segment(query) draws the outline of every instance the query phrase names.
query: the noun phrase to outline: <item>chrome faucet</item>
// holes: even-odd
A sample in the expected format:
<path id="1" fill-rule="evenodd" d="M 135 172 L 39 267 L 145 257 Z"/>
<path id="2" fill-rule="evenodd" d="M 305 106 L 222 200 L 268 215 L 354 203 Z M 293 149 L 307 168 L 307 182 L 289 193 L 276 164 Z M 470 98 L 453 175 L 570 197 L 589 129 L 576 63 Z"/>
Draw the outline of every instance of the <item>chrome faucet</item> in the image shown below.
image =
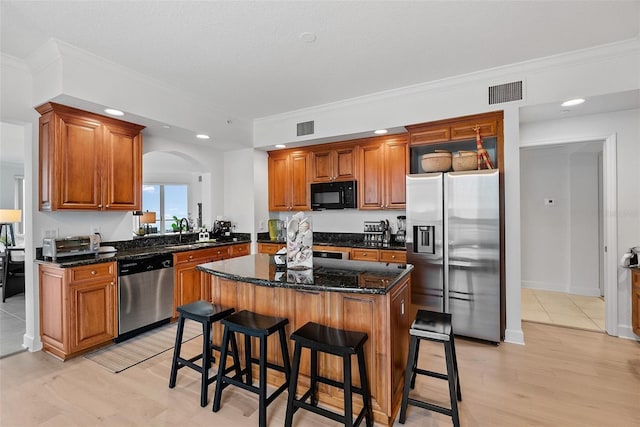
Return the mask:
<path id="1" fill-rule="evenodd" d="M 189 227 L 188 220 L 185 218 L 181 218 L 183 219 L 180 219 L 178 224 L 179 232 L 179 242 L 181 243 L 182 232 L 183 228 L 183 220 L 185 223 L 185 230 L 188 231 Z"/>

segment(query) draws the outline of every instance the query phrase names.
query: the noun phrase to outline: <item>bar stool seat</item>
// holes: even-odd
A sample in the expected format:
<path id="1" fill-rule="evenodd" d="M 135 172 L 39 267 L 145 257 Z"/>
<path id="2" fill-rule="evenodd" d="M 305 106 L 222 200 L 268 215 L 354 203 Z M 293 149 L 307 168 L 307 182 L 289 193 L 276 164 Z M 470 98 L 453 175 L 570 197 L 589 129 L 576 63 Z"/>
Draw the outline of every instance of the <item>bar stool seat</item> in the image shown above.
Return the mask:
<path id="1" fill-rule="evenodd" d="M 407 408 L 409 404 L 444 414 L 452 417 L 453 425 L 459 427 L 459 416 L 457 402 L 462 400 L 453 331 L 451 323 L 451 314 L 422 310 L 418 310 L 416 317 L 410 328 L 410 344 L 406 370 L 399 422 L 404 425 L 406 418 Z M 417 374 L 448 380 L 451 408 L 447 408 L 409 397 L 409 389 L 415 388 L 415 380 Z M 447 374 L 420 369 L 417 365 L 420 340 L 427 340 L 442 343 L 444 347 L 447 370 Z"/>
<path id="2" fill-rule="evenodd" d="M 364 354 L 364 345 L 368 338 L 366 333 L 338 329 L 332 328 L 312 322 L 308 322 L 292 334 L 290 338 L 295 342 L 294 355 L 285 422 L 285 427 L 291 427 L 294 413 L 300 408 L 319 414 L 350 427 L 359 425 L 365 418 L 367 426 L 373 426 L 373 420 L 370 391 L 367 377 Z M 344 415 L 318 407 L 317 394 L 317 382 L 344 389 Z M 343 357 L 343 383 L 318 375 L 317 351 Z M 308 348 L 311 352 L 310 387 L 300 398 L 296 399 L 297 386 L 302 348 Z M 357 356 L 361 386 L 355 388 L 352 383 L 351 366 L 351 357 L 354 353 Z M 352 408 L 352 393 L 359 393 L 363 399 L 363 406 L 354 423 Z M 310 403 L 305 402 L 310 398 Z"/>
<path id="3" fill-rule="evenodd" d="M 173 358 L 169 384 L 169 388 L 174 388 L 176 383 L 177 375 L 178 370 L 186 366 L 193 369 L 201 374 L 201 407 L 207 406 L 208 396 L 208 386 L 217 379 L 217 374 L 209 378 L 208 371 L 214 361 L 212 350 L 220 351 L 220 347 L 212 343 L 211 336 L 211 330 L 212 324 L 226 317 L 234 312 L 234 308 L 226 308 L 216 304 L 212 304 L 203 300 L 199 300 L 176 308 L 179 314 Z M 202 353 L 189 358 L 182 358 L 181 351 L 185 319 L 189 319 L 201 323 L 203 330 L 203 344 Z M 237 348 L 233 347 L 232 352 L 235 361 L 234 366 L 230 368 L 239 371 L 239 362 L 237 362 L 238 353 Z M 193 362 L 202 359 L 201 365 L 198 365 Z"/>
<path id="4" fill-rule="evenodd" d="M 217 412 L 220 408 L 222 390 L 231 384 L 259 395 L 259 427 L 266 427 L 266 410 L 268 405 L 288 387 L 291 369 L 287 344 L 285 327 L 289 322 L 287 318 L 268 316 L 245 310 L 233 314 L 222 320 L 224 327 L 222 346 L 221 359 L 216 386 L 212 411 Z M 235 332 L 245 334 L 245 367 L 233 377 L 226 375 L 229 371 L 225 369 L 227 345 L 231 342 L 232 348 L 236 348 Z M 267 361 L 267 337 L 278 332 L 283 362 L 282 366 Z M 286 381 L 271 394 L 267 396 L 267 367 L 284 373 Z M 252 357 L 251 350 L 251 337 L 259 337 L 260 347 L 260 354 L 259 358 Z M 258 387 L 253 386 L 252 367 L 252 362 L 259 363 L 259 383 Z M 241 379 L 246 374 L 246 380 Z"/>

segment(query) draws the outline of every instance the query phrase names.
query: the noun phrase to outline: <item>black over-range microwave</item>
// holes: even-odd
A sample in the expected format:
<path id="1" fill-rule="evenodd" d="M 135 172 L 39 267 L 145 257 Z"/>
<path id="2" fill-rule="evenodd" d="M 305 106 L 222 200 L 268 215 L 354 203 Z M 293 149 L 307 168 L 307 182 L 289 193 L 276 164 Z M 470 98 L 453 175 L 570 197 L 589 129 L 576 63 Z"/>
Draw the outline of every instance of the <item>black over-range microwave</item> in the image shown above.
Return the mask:
<path id="1" fill-rule="evenodd" d="M 328 209 L 357 208 L 357 184 L 355 180 L 350 181 L 333 182 L 321 183 L 314 183 L 310 184 L 311 192 L 311 206 L 313 210 Z"/>

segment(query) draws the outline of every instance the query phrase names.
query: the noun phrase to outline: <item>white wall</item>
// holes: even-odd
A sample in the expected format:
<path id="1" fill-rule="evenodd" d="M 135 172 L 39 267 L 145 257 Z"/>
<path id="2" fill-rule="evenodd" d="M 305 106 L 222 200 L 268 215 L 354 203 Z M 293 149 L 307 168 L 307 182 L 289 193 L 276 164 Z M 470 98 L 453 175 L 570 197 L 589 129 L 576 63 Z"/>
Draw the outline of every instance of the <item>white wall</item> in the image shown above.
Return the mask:
<path id="1" fill-rule="evenodd" d="M 253 182 L 253 191 L 255 203 L 254 210 L 254 219 L 253 228 L 256 234 L 259 232 L 266 232 L 269 217 L 268 204 L 268 154 L 264 151 L 258 150 L 254 150 L 253 160 L 254 162 L 253 169 L 254 173 Z M 252 245 L 252 253 L 257 253 L 257 244 L 254 237 Z"/>
<path id="2" fill-rule="evenodd" d="M 224 191 L 220 182 L 224 180 L 223 166 L 224 153 L 212 148 L 197 146 L 190 144 L 180 144 L 173 141 L 156 138 L 145 138 L 143 146 L 144 151 L 143 162 L 143 181 L 147 183 L 170 184 L 180 183 L 189 185 L 189 216 L 197 223 L 198 203 L 202 203 L 202 213 L 203 224 L 210 229 L 218 213 L 224 211 Z"/>
<path id="3" fill-rule="evenodd" d="M 522 283 L 523 287 L 567 292 L 569 283 L 570 237 L 569 216 L 570 206 L 569 183 L 569 163 L 565 147 L 553 147 L 555 148 L 522 150 L 520 167 L 521 181 L 521 219 Z M 545 206 L 544 199 L 553 199 L 555 206 Z"/>
<path id="4" fill-rule="evenodd" d="M 254 149 L 245 149 L 224 153 L 224 180 L 223 184 L 224 192 L 224 210 L 216 211 L 216 215 L 222 215 L 228 220 L 232 220 L 232 226 L 235 226 L 234 232 L 241 232 L 254 234 L 255 212 L 254 181 Z"/>
<path id="5" fill-rule="evenodd" d="M 598 207 L 598 153 L 592 150 L 588 152 L 574 152 L 577 146 L 593 146 L 594 142 L 540 148 L 523 149 L 521 153 L 521 167 L 522 287 L 585 295 L 599 296 Z M 553 200 L 554 205 L 545 205 L 545 199 Z M 594 144 L 601 149 L 602 143 Z"/>
<path id="6" fill-rule="evenodd" d="M 612 135 L 616 135 L 617 145 L 617 197 L 618 205 L 616 212 L 606 212 L 605 215 L 617 217 L 617 233 L 618 247 L 609 249 L 616 251 L 616 259 L 620 259 L 629 248 L 640 244 L 640 172 L 640 110 L 636 109 L 612 113 L 594 115 L 561 120 L 523 124 L 521 131 L 521 146 L 539 146 L 566 141 L 591 141 L 600 140 Z M 618 282 L 617 291 L 618 312 L 617 327 L 620 336 L 635 337 L 631 330 L 631 309 L 630 276 L 629 270 L 616 265 L 607 267 L 616 269 Z"/>

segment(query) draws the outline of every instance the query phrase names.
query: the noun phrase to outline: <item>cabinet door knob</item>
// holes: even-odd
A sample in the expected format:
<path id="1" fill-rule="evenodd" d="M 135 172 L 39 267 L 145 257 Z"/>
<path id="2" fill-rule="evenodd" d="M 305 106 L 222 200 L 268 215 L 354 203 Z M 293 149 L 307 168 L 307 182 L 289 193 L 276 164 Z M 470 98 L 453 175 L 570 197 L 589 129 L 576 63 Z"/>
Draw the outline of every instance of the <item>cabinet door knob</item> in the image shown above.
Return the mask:
<path id="1" fill-rule="evenodd" d="M 99 204 L 98 207 L 101 208 L 102 208 L 102 204 Z"/>
<path id="2" fill-rule="evenodd" d="M 92 275 L 96 275 L 98 273 L 94 270 L 92 270 L 91 273 Z"/>
<path id="3" fill-rule="evenodd" d="M 193 259 L 193 255 L 190 255 L 189 258 L 190 260 Z"/>

